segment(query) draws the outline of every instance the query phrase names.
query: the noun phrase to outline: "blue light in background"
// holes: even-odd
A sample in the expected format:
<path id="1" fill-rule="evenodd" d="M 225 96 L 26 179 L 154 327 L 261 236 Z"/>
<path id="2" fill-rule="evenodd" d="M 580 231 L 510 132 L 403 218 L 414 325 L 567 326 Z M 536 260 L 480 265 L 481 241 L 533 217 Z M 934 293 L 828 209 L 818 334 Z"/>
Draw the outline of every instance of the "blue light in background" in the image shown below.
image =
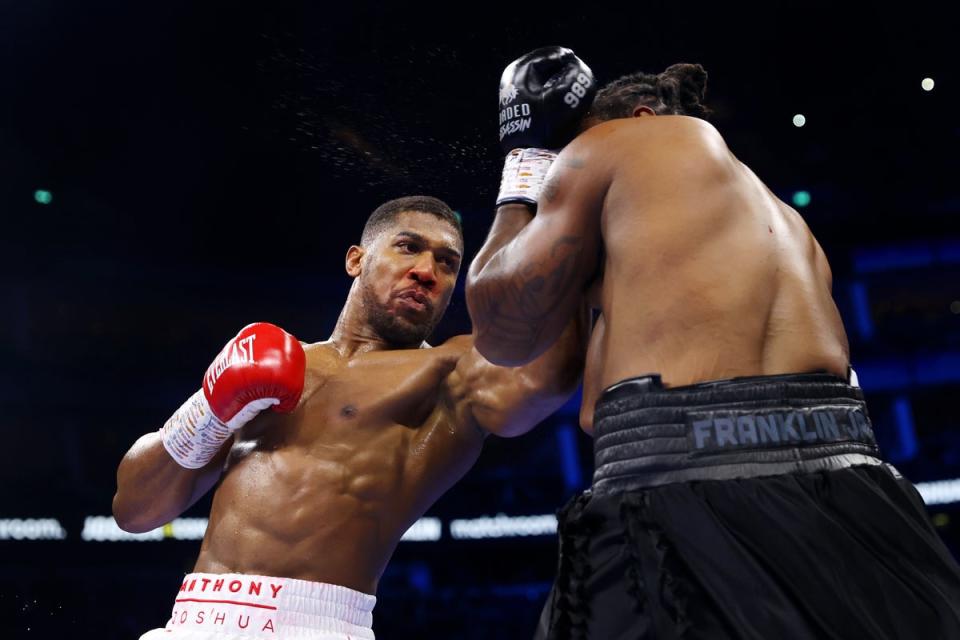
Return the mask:
<path id="1" fill-rule="evenodd" d="M 854 254 L 854 268 L 859 273 L 873 273 L 906 269 L 929 267 L 935 264 L 960 264 L 960 242 L 951 240 L 934 243 L 918 245 L 897 245 L 882 247 L 859 249 Z"/>
<path id="2" fill-rule="evenodd" d="M 866 391 L 896 390 L 908 388 L 912 383 L 912 377 L 908 369 L 908 364 L 905 359 L 896 361 L 890 360 L 884 360 L 868 362 L 860 361 L 853 363 L 855 369 L 856 369 L 861 387 Z"/>
<path id="3" fill-rule="evenodd" d="M 860 335 L 863 339 L 868 340 L 872 338 L 874 333 L 874 328 L 865 285 L 861 282 L 853 282 L 850 286 L 850 293 L 853 309 L 855 324 Z"/>
<path id="4" fill-rule="evenodd" d="M 888 453 L 890 459 L 896 462 L 912 460 L 918 454 L 919 450 L 911 404 L 909 398 L 905 396 L 899 396 L 894 399 L 892 407 L 897 433 L 897 447 Z"/>
<path id="5" fill-rule="evenodd" d="M 582 384 L 570 399 L 558 409 L 555 416 L 571 419 L 578 423 L 581 404 L 582 402 Z"/>
<path id="6" fill-rule="evenodd" d="M 944 242 L 937 247 L 936 253 L 936 257 L 939 262 L 950 264 L 960 263 L 960 242 Z"/>
<path id="7" fill-rule="evenodd" d="M 901 390 L 921 386 L 934 386 L 943 384 L 960 383 L 960 352 L 943 352 L 938 354 L 919 356 L 906 356 L 898 359 L 862 360 L 854 363 L 862 387 L 868 391 L 878 391 Z"/>
<path id="8" fill-rule="evenodd" d="M 901 269 L 927 267 L 933 265 L 933 253 L 929 247 L 919 246 L 893 246 L 887 247 L 858 250 L 854 255 L 854 265 L 857 272 L 862 273 L 871 273 Z"/>
<path id="9" fill-rule="evenodd" d="M 552 582 L 531 582 L 529 583 L 498 585 L 478 590 L 478 593 L 483 594 L 488 591 L 497 597 L 510 599 L 523 598 L 530 601 L 538 602 L 542 600 L 552 586 Z"/>
<path id="10" fill-rule="evenodd" d="M 413 563 L 407 567 L 407 577 L 410 585 L 419 592 L 424 593 L 430 590 L 432 586 L 432 576 L 429 567 L 423 563 Z"/>
<path id="11" fill-rule="evenodd" d="M 577 446 L 575 428 L 569 424 L 562 424 L 555 430 L 560 457 L 561 467 L 565 488 L 569 492 L 582 487 L 583 477 L 579 453 Z"/>
<path id="12" fill-rule="evenodd" d="M 918 359 L 916 366 L 916 379 L 918 384 L 929 385 L 956 382 L 960 381 L 960 353 L 954 352 L 944 352 L 937 354 L 929 355 Z"/>

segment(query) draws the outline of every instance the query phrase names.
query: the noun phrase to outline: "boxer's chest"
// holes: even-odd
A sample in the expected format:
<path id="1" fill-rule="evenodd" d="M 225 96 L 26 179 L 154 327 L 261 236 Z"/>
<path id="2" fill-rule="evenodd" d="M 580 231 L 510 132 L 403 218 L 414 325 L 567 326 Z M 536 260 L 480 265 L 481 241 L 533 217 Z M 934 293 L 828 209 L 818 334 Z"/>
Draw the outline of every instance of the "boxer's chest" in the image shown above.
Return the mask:
<path id="1" fill-rule="evenodd" d="M 432 414 L 440 402 L 448 369 L 428 350 L 411 350 L 400 354 L 356 359 L 348 363 L 339 363 L 313 375 L 308 374 L 304 392 L 305 400 L 302 406 L 307 423 L 331 430 L 370 431 L 379 432 L 391 426 L 417 428 Z"/>

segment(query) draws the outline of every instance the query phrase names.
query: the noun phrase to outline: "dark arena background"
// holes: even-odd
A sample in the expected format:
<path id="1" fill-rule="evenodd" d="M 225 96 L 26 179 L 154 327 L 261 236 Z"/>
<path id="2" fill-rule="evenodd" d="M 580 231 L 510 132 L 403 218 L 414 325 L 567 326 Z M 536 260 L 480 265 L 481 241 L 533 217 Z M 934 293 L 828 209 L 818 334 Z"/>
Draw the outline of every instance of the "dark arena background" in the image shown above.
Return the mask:
<path id="1" fill-rule="evenodd" d="M 835 293 L 884 455 L 921 489 L 934 524 L 955 555 L 960 553 L 960 190 L 956 36 L 948 3 L 909 3 L 896 7 L 768 3 L 755 7 L 689 3 L 483 4 L 264 3 L 1 1 L 0 6 L 0 188 L 2 287 L 0 501 L 0 637 L 130 639 L 166 621 L 179 579 L 196 558 L 210 499 L 160 530 L 135 536 L 119 531 L 110 515 L 117 463 L 138 435 L 157 428 L 198 387 L 208 362 L 240 327 L 257 319 L 275 322 L 309 343 L 328 338 L 349 286 L 342 262 L 370 210 L 387 199 L 420 192 L 446 199 L 464 220 L 468 258 L 478 250 L 491 221 L 501 162 L 497 141 L 497 85 L 502 67 L 525 51 L 551 43 L 571 47 L 592 66 L 601 83 L 637 69 L 658 72 L 673 62 L 701 62 L 710 74 L 708 96 L 716 124 L 736 155 L 804 216 L 833 263 Z M 478 465 L 407 535 L 380 583 L 374 626 L 379 638 L 530 638 L 556 565 L 555 510 L 587 483 L 592 470 L 591 441 L 577 427 L 575 400 L 532 432 L 515 440 L 489 439 Z M 433 341 L 470 330 L 460 276 L 458 291 Z"/>

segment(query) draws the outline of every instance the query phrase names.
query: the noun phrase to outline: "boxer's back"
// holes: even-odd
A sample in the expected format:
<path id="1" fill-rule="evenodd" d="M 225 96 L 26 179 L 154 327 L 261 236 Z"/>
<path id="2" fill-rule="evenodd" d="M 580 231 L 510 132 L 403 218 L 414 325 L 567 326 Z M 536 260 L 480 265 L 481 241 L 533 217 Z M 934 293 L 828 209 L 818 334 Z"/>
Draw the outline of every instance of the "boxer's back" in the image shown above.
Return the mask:
<path id="1" fill-rule="evenodd" d="M 604 323 L 594 335 L 587 374 L 588 402 L 603 388 L 627 377 L 658 371 L 667 385 L 675 386 L 728 377 L 825 370 L 844 376 L 848 362 L 846 336 L 830 292 L 831 274 L 821 249 L 798 214 L 771 194 L 753 173 L 732 155 L 715 129 L 704 121 L 678 115 L 613 120 L 596 127 L 607 129 L 590 136 L 601 143 L 610 182 L 602 213 L 602 232 L 605 251 L 601 299 Z"/>

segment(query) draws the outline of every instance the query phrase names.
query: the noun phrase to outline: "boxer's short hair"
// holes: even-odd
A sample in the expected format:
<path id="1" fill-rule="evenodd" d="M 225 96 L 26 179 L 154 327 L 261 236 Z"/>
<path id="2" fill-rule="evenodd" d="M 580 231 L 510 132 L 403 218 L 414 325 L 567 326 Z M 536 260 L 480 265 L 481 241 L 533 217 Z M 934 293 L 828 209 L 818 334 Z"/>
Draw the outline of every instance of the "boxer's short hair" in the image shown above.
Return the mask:
<path id="1" fill-rule="evenodd" d="M 463 244 L 463 232 L 459 218 L 451 208 L 440 199 L 428 196 L 416 195 L 393 199 L 382 204 L 373 211 L 368 218 L 363 230 L 361 238 L 361 244 L 366 245 L 374 239 L 382 230 L 393 222 L 400 213 L 408 211 L 429 214 L 448 223 L 455 228 L 462 244 Z"/>
<path id="2" fill-rule="evenodd" d="M 700 64 L 679 63 L 670 66 L 660 74 L 651 74 L 639 72 L 623 76 L 609 83 L 599 90 L 592 105 L 590 115 L 602 121 L 618 118 L 631 117 L 634 109 L 640 105 L 648 106 L 659 115 L 686 115 L 706 119 L 711 112 L 703 103 L 707 82 L 707 73 Z"/>

